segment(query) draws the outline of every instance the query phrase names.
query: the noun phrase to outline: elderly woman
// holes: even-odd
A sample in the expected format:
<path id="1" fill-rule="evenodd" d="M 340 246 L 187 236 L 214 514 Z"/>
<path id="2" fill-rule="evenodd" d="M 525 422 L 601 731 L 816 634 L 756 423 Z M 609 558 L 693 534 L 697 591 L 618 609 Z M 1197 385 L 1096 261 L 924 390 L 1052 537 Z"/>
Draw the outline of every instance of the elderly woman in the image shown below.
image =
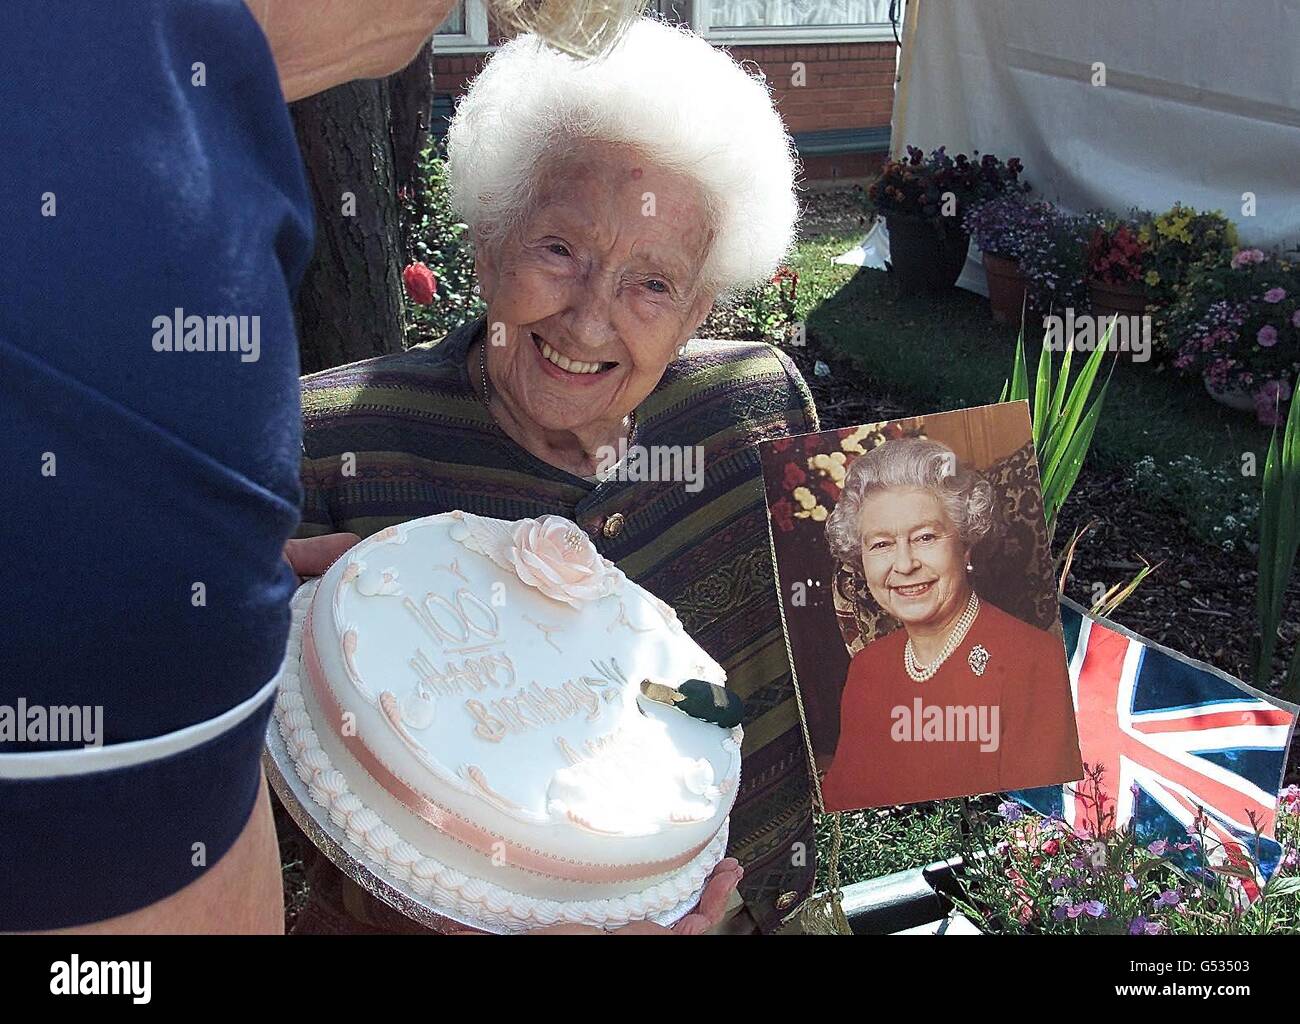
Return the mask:
<path id="1" fill-rule="evenodd" d="M 1080 757 L 1062 641 L 1052 634 L 1021 621 L 978 597 L 968 577 L 972 549 L 993 527 L 992 487 L 978 473 L 960 467 L 952 450 L 937 441 L 905 437 L 887 442 L 855 460 L 847 473 L 840 501 L 827 520 L 826 533 L 832 555 L 864 576 L 870 595 L 904 627 L 867 645 L 852 659 L 842 698 L 840 740 L 821 787 L 827 811 L 878 806 L 1073 781 L 1081 777 Z"/>
<path id="2" fill-rule="evenodd" d="M 508 520 L 558 513 L 578 523 L 607 558 L 676 609 L 689 633 L 723 666 L 748 709 L 742 786 L 732 818 L 731 853 L 744 867 L 742 924 L 772 930 L 797 909 L 813 882 L 810 787 L 772 578 L 757 441 L 818 428 L 810 393 L 789 359 L 767 345 L 690 340 L 719 294 L 770 278 L 792 240 L 796 211 L 791 144 L 763 83 L 695 35 L 643 20 L 601 61 L 579 63 L 521 36 L 498 50 L 461 101 L 449 132 L 449 170 L 458 212 L 472 228 L 485 315 L 432 344 L 305 378 L 304 537 L 350 531 L 363 536 L 403 520 L 457 509 Z M 690 481 L 622 470 L 611 451 L 694 468 Z M 348 541 L 321 537 L 311 558 L 327 559 Z M 353 917 L 374 917 L 373 908 L 353 903 Z"/>

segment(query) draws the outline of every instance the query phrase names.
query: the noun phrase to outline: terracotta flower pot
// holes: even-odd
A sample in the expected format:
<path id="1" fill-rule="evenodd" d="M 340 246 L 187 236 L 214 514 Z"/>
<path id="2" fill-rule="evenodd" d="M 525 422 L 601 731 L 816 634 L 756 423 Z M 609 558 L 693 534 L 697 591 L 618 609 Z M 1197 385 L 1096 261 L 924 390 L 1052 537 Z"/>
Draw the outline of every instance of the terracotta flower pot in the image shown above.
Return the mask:
<path id="1" fill-rule="evenodd" d="M 1148 299 L 1145 287 L 1139 284 L 1130 284 L 1116 285 L 1094 280 L 1087 282 L 1094 315 L 1109 317 L 1117 314 L 1125 316 L 1145 315 Z"/>
<path id="2" fill-rule="evenodd" d="M 982 259 L 986 275 L 988 294 L 993 318 L 996 322 L 1020 325 L 1023 312 L 1026 323 L 1033 321 L 1034 310 L 1026 305 L 1026 279 L 1020 270 L 1018 262 L 989 252 L 982 252 Z"/>
<path id="3" fill-rule="evenodd" d="M 941 233 L 936 225 L 926 219 L 895 214 L 886 216 L 890 247 L 890 267 L 904 294 L 940 293 L 952 289 L 964 266 L 969 246 L 969 236 L 957 230 L 951 230 Z"/>
<path id="4" fill-rule="evenodd" d="M 1124 338 L 1135 338 L 1139 335 L 1145 336 L 1149 342 L 1149 333 L 1141 328 L 1142 322 L 1139 318 L 1145 315 L 1149 299 L 1145 287 L 1140 284 L 1115 285 L 1091 279 L 1088 284 L 1092 314 L 1106 321 L 1117 315 L 1127 322 L 1122 325 L 1117 325 L 1111 342 L 1112 350 L 1116 351 L 1121 361 L 1127 363 L 1136 363 L 1135 352 L 1131 347 L 1125 347 Z M 1098 333 L 1104 330 L 1104 326 L 1098 326 Z M 1151 357 L 1148 351 L 1143 362 Z"/>

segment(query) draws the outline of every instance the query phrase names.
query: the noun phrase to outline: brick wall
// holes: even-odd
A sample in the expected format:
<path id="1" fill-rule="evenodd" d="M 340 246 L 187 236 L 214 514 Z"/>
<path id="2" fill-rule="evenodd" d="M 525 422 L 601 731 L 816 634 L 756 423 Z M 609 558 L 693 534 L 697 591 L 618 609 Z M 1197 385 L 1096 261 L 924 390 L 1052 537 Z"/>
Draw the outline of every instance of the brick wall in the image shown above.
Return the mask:
<path id="1" fill-rule="evenodd" d="M 843 129 L 881 128 L 889 125 L 894 93 L 896 49 L 892 41 L 842 44 L 797 44 L 729 47 L 731 53 L 739 60 L 758 69 L 769 82 L 781 115 L 792 134 Z M 804 177 L 810 180 L 870 178 L 883 160 L 885 154 L 862 151 L 804 155 Z M 460 95 L 484 62 L 488 54 L 435 54 L 435 90 L 440 94 Z M 795 63 L 803 63 L 803 85 L 795 85 Z"/>

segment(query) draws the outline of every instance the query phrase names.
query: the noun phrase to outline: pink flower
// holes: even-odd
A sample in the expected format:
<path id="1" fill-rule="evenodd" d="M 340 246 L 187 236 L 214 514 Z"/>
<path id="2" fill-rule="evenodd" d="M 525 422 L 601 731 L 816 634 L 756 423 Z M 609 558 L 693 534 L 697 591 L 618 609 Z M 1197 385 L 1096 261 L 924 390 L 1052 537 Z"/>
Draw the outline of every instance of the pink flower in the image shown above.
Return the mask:
<path id="1" fill-rule="evenodd" d="M 1271 347 L 1277 344 L 1278 338 L 1277 328 L 1270 324 L 1266 324 L 1257 332 L 1257 341 L 1260 346 L 1265 347 Z"/>
<path id="2" fill-rule="evenodd" d="M 1293 314 L 1291 318 L 1291 322 L 1294 327 L 1300 329 L 1300 308 L 1298 308 Z"/>
<path id="3" fill-rule="evenodd" d="M 1264 293 L 1263 300 L 1265 303 L 1275 304 L 1284 300 L 1287 295 L 1286 290 L 1280 287 L 1275 287 Z"/>
<path id="4" fill-rule="evenodd" d="M 1260 263 L 1264 261 L 1265 257 L 1264 253 L 1258 249 L 1253 249 L 1249 250 L 1241 250 L 1232 257 L 1231 266 L 1234 269 L 1239 269 L 1246 265 Z"/>
<path id="5" fill-rule="evenodd" d="M 521 580 L 549 597 L 579 609 L 583 603 L 602 597 L 611 592 L 619 577 L 619 571 L 604 560 L 585 533 L 575 524 L 561 517 L 548 515 L 536 520 L 524 519 L 516 523 L 512 537 L 512 545 L 507 554 Z"/>
<path id="6" fill-rule="evenodd" d="M 421 262 L 409 264 L 403 271 L 403 280 L 407 294 L 413 302 L 423 305 L 428 305 L 433 303 L 436 292 L 436 280 L 435 276 L 428 266 Z"/>

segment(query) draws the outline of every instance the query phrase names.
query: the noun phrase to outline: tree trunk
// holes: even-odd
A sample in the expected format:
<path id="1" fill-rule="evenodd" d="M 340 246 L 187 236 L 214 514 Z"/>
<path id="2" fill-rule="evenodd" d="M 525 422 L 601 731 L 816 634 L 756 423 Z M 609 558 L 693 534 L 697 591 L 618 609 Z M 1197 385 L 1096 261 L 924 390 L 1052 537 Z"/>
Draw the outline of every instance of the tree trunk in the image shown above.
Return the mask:
<path id="1" fill-rule="evenodd" d="M 402 350 L 404 329 L 402 271 L 404 264 L 393 138 L 390 133 L 390 108 L 388 80 L 351 82 L 293 104 L 291 111 L 314 198 L 316 213 L 316 249 L 301 286 L 296 312 L 302 373 L 308 373 L 349 362 Z"/>

